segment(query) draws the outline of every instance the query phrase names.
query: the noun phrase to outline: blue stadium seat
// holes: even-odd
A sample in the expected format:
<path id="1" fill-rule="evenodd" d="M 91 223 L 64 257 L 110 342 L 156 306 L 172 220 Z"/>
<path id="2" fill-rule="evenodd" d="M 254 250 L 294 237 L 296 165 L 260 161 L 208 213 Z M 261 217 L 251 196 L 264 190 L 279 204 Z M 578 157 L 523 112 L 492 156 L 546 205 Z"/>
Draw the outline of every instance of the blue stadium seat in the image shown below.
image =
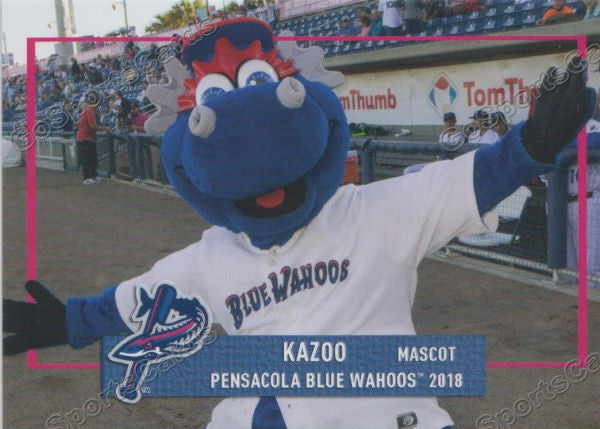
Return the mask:
<path id="1" fill-rule="evenodd" d="M 464 32 L 467 34 L 472 34 L 482 30 L 481 29 L 480 27 L 478 30 L 478 28 L 475 21 L 473 20 L 474 21 L 469 21 L 466 25 L 464 29 Z"/>
<path id="2" fill-rule="evenodd" d="M 449 27 L 445 32 L 446 35 L 459 35 L 464 33 L 464 31 L 465 25 L 453 24 L 449 26 Z"/>
<path id="3" fill-rule="evenodd" d="M 484 15 L 488 17 L 492 17 L 496 15 L 497 13 L 497 8 L 495 7 L 491 7 L 485 11 Z"/>
<path id="4" fill-rule="evenodd" d="M 523 18 L 519 25 L 533 25 L 539 18 L 533 13 L 528 13 L 524 15 L 523 14 Z"/>
<path id="5" fill-rule="evenodd" d="M 360 42 L 355 42 L 351 44 L 351 50 L 356 52 L 357 51 L 363 50 L 364 46 L 364 43 L 359 41 Z"/>
<path id="6" fill-rule="evenodd" d="M 441 36 L 444 34 L 443 27 L 441 26 L 437 26 L 439 27 L 434 28 L 430 34 L 428 31 L 428 35 L 435 36 Z"/>
<path id="7" fill-rule="evenodd" d="M 510 14 L 514 13 L 516 8 L 514 4 L 509 4 L 503 8 L 502 13 L 506 14 Z"/>
<path id="8" fill-rule="evenodd" d="M 429 28 L 433 27 L 437 25 L 438 25 L 439 19 L 440 18 L 435 18 L 426 21 L 426 27 Z"/>
<path id="9" fill-rule="evenodd" d="M 497 26 L 497 24 L 496 19 L 492 18 L 485 20 L 484 24 L 483 22 L 482 30 L 487 32 L 488 31 L 495 31 Z"/>
<path id="10" fill-rule="evenodd" d="M 529 1 L 527 2 L 518 4 L 516 7 L 516 9 L 518 12 L 522 11 L 533 10 L 536 6 L 534 1 Z"/>
<path id="11" fill-rule="evenodd" d="M 455 24 L 463 21 L 464 19 L 465 21 L 465 15 L 454 15 L 452 16 L 447 18 L 445 22 L 445 23 L 450 24 Z"/>
<path id="12" fill-rule="evenodd" d="M 514 15 L 510 15 L 506 17 L 505 18 L 502 23 L 502 27 L 505 29 L 518 25 L 518 17 L 515 17 Z"/>

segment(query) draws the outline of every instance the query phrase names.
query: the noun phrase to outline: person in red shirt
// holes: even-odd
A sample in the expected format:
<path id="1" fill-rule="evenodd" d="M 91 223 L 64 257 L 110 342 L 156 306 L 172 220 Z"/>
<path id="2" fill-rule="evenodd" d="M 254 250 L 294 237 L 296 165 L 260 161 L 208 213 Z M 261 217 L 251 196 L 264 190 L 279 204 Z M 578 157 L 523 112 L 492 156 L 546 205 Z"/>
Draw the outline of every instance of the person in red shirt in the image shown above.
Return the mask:
<path id="1" fill-rule="evenodd" d="M 131 159 L 136 170 L 132 172 L 134 175 L 143 180 L 144 178 L 153 176 L 152 169 L 152 158 L 150 146 L 146 143 L 135 140 L 135 144 L 128 149 L 130 158 Z M 127 120 L 127 124 L 130 132 L 137 133 L 145 133 L 144 124 L 149 117 L 150 116 L 140 112 L 138 101 L 133 101 L 131 105 L 130 117 Z"/>
<path id="2" fill-rule="evenodd" d="M 99 181 L 96 170 L 97 166 L 96 131 L 109 131 L 110 127 L 99 125 L 96 122 L 96 115 L 94 110 L 84 97 L 80 103 L 80 114 L 79 123 L 76 140 L 82 159 L 83 184 L 87 185 L 95 183 Z"/>
<path id="3" fill-rule="evenodd" d="M 144 124 L 149 117 L 149 116 L 140 112 L 138 102 L 132 102 L 131 109 L 130 117 L 127 121 L 130 131 L 145 133 Z"/>

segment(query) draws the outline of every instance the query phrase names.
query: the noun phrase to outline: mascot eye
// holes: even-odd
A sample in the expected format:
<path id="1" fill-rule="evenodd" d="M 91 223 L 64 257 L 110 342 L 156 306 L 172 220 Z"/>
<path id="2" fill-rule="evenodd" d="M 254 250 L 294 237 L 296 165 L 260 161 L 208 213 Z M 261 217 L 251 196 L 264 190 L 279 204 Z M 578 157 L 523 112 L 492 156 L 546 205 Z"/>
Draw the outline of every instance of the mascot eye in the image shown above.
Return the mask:
<path id="1" fill-rule="evenodd" d="M 261 60 L 250 60 L 241 65 L 237 75 L 237 80 L 239 88 L 247 86 L 264 84 L 265 83 L 278 82 L 279 78 L 274 68 L 268 62 Z"/>
<path id="2" fill-rule="evenodd" d="M 222 94 L 233 89 L 233 85 L 227 77 L 221 74 L 213 73 L 204 77 L 199 83 L 196 89 L 196 105 L 204 104 L 209 99 Z"/>

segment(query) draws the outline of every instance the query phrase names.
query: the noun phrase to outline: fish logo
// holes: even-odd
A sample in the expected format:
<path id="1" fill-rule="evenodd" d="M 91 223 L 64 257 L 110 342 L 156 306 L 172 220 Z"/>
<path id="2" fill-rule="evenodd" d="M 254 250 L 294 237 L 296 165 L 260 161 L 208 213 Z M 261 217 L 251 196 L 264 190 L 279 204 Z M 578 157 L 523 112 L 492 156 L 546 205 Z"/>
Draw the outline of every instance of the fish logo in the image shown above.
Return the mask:
<path id="1" fill-rule="evenodd" d="M 197 296 L 180 296 L 174 285 L 163 283 L 154 289 L 153 296 L 142 287 L 138 287 L 136 293 L 138 305 L 132 317 L 133 320 L 143 322 L 140 330 L 127 337 L 109 352 L 108 359 L 128 366 L 123 380 L 117 387 L 115 392 L 118 399 L 128 403 L 138 402 L 141 397 L 141 386 L 151 365 L 155 365 L 169 359 L 188 357 L 201 349 L 210 331 L 212 318 L 209 310 Z"/>
<path id="2" fill-rule="evenodd" d="M 431 87 L 428 93 L 428 98 L 431 104 L 440 116 L 452 110 L 457 101 L 457 91 L 455 86 L 445 74 L 440 74 Z"/>

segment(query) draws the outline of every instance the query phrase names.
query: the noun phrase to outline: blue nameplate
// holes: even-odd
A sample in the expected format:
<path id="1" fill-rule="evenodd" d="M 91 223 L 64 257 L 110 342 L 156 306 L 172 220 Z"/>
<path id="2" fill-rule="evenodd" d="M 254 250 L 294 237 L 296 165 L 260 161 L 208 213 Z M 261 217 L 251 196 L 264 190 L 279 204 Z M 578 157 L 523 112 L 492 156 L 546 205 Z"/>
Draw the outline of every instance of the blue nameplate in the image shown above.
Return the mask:
<path id="1" fill-rule="evenodd" d="M 152 361 L 140 366 L 146 373 L 135 376 L 140 382 L 137 388 L 141 395 L 149 397 L 188 396 L 434 396 L 483 396 L 486 392 L 486 349 L 485 336 L 463 336 L 222 336 L 206 339 L 202 348 L 193 355 L 160 361 Z M 124 339 L 120 337 L 105 337 L 102 344 L 102 370 L 103 392 L 113 396 L 118 385 L 123 389 L 125 372 L 131 375 L 125 364 L 111 361 L 107 355 Z"/>

